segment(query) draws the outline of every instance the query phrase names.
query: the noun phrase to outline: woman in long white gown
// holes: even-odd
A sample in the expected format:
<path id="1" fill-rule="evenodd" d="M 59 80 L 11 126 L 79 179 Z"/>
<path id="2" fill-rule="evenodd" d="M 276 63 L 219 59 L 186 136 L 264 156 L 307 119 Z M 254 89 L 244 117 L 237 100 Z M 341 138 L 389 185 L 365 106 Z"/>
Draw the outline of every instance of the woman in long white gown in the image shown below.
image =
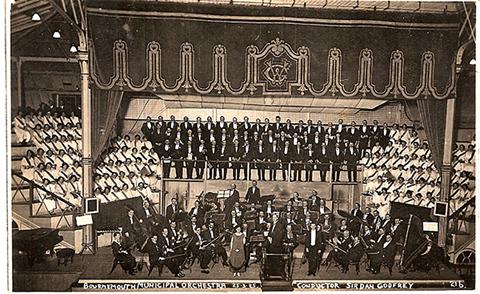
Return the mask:
<path id="1" fill-rule="evenodd" d="M 21 167 L 22 175 L 27 178 L 27 179 L 32 180 L 34 179 L 35 163 L 34 154 L 32 150 L 28 150 L 25 157 L 21 160 Z"/>
<path id="2" fill-rule="evenodd" d="M 43 182 L 43 189 L 37 189 L 39 199 L 43 204 L 47 210 L 49 214 L 50 214 L 54 213 L 56 208 L 57 208 L 56 203 L 56 201 L 49 192 L 53 193 L 54 188 L 48 179 L 44 179 Z"/>
<path id="3" fill-rule="evenodd" d="M 23 112 L 19 111 L 18 115 L 14 118 L 13 125 L 13 129 L 16 135 L 17 141 L 17 143 L 25 143 L 30 142 L 31 138 L 31 137 Z"/>

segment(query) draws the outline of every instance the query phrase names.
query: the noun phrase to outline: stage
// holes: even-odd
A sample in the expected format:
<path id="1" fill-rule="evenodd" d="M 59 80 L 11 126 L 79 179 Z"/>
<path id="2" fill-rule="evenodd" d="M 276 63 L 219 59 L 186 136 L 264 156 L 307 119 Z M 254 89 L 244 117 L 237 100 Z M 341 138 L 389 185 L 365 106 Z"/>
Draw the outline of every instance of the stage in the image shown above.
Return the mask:
<path id="1" fill-rule="evenodd" d="M 110 248 L 104 247 L 99 249 L 95 255 L 75 255 L 73 264 L 63 265 L 57 265 L 56 257 L 47 257 L 45 261 L 30 267 L 18 260 L 14 264 L 14 271 L 13 278 L 15 291 L 37 291 L 120 290 L 200 290 L 204 289 L 213 290 L 230 290 L 234 289 L 251 290 L 261 290 L 261 283 L 259 272 L 260 263 L 254 263 L 239 277 L 234 277 L 229 268 L 223 266 L 219 263 L 212 266 L 209 274 L 200 273 L 199 263 L 195 263 L 192 268 L 184 271 L 185 277 L 177 278 L 165 267 L 160 277 L 157 268 L 148 276 L 148 270 L 144 268 L 134 276 L 126 274 L 119 266 L 109 275 L 113 259 Z M 332 264 L 328 269 L 322 265 L 315 276 L 307 276 L 308 264 L 302 264 L 301 258 L 295 258 L 293 262 L 293 287 L 295 291 L 303 291 L 345 289 L 359 290 L 366 289 L 437 289 L 441 288 L 460 289 L 466 287 L 463 279 L 445 265 L 441 265 L 439 272 L 435 269 L 428 273 L 418 272 L 399 273 L 398 269 L 394 268 L 393 274 L 389 275 L 388 270 L 383 268 L 379 274 L 374 275 L 365 270 L 366 265 L 361 265 L 359 275 L 355 273 L 354 266 L 350 266 L 349 273 L 341 273 L 340 269 Z"/>

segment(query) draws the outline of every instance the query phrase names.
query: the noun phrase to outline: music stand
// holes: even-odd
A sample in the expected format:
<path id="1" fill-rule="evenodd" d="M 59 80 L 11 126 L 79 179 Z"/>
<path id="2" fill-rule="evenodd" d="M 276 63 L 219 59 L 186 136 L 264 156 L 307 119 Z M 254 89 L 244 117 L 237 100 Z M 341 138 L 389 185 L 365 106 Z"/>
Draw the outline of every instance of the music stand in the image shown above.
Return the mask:
<path id="1" fill-rule="evenodd" d="M 219 190 L 217 194 L 217 199 L 225 199 L 229 197 L 230 195 L 230 191 L 232 190 Z"/>
<path id="2" fill-rule="evenodd" d="M 275 195 L 265 195 L 260 197 L 260 202 L 263 203 L 267 203 L 268 201 L 272 201 L 272 204 L 276 197 Z"/>
<path id="3" fill-rule="evenodd" d="M 214 223 L 217 228 L 223 230 L 225 227 L 225 216 L 227 216 L 223 213 L 214 213 L 211 215 L 211 219 L 210 221 Z"/>
<path id="4" fill-rule="evenodd" d="M 211 203 L 213 202 L 217 202 L 218 194 L 213 192 L 207 192 L 204 197 L 205 202 Z"/>
<path id="5" fill-rule="evenodd" d="M 302 234 L 302 230 L 303 231 L 302 225 L 298 224 L 292 224 L 292 232 L 298 235 Z"/>
<path id="6" fill-rule="evenodd" d="M 320 213 L 316 211 L 311 211 L 309 212 L 310 218 L 313 221 L 318 221 L 319 219 L 319 217 Z"/>

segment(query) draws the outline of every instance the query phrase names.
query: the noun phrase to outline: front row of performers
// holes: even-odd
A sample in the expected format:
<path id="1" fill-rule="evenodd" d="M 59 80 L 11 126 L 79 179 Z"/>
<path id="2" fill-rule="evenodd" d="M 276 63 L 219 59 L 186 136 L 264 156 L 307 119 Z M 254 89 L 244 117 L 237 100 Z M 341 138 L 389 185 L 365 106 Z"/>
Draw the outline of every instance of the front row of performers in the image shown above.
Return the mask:
<path id="1" fill-rule="evenodd" d="M 315 276 L 322 265 L 327 269 L 333 264 L 338 266 L 343 273 L 348 272 L 350 266 L 354 265 L 357 274 L 363 262 L 371 273 L 378 274 L 383 264 L 391 274 L 396 254 L 401 251 L 406 230 L 406 224 L 399 218 L 392 220 L 388 214 L 382 219 L 376 210 L 371 212 L 368 207 L 363 210 L 357 202 L 349 215 L 339 221 L 335 221 L 327 207 L 323 207 L 323 213 L 309 209 L 311 202 L 325 203 L 315 195 L 307 200 L 300 199 L 297 193 L 284 207 L 274 206 L 272 199 L 262 204 L 241 204 L 237 201 L 232 204 L 225 200 L 226 211 L 222 211 L 218 202 L 196 201 L 194 207 L 188 212 L 183 211 L 175 197 L 167 208 L 166 215 L 157 214 L 148 201 L 144 201 L 142 209 L 136 212 L 130 208 L 121 226 L 121 233 L 114 233 L 114 240 L 111 247 L 116 261 L 128 273 L 132 275 L 142 268 L 142 263 L 138 262 L 139 256 L 148 256 L 146 263 L 150 274 L 156 266 L 160 276 L 165 265 L 176 277 L 184 277 L 183 270 L 191 267 L 195 261 L 199 262 L 202 273 L 208 274 L 211 268 L 218 263 L 230 268 L 234 276 L 239 276 L 254 262 L 259 262 L 270 253 L 281 253 L 293 260 L 293 252 L 300 242 L 305 244 L 302 264 L 308 263 L 308 275 Z M 279 258 L 264 262 L 272 269 L 282 268 L 280 274 L 285 278 L 291 274 L 291 263 Z M 430 237 L 425 235 L 426 246 L 417 259 L 429 260 L 429 252 L 433 244 Z M 255 260 L 250 262 L 250 255 L 255 255 Z M 425 268 L 425 264 L 417 266 Z"/>

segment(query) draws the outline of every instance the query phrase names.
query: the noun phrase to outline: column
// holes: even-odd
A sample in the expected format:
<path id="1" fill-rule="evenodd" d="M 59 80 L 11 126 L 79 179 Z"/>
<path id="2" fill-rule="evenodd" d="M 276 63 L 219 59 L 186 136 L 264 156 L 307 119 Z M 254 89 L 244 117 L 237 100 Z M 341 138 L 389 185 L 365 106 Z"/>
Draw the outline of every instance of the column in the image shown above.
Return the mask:
<path id="1" fill-rule="evenodd" d="M 80 50 L 77 57 L 80 65 L 81 81 L 82 131 L 82 146 L 83 152 L 82 156 L 83 186 L 83 194 L 84 198 L 89 198 L 93 197 L 92 157 L 92 141 L 91 132 L 92 128 L 91 113 L 92 112 L 91 105 L 91 98 L 89 86 L 89 62 L 88 51 Z M 87 225 L 83 227 L 83 237 L 82 252 L 86 250 L 92 253 L 95 253 L 94 242 L 94 231 L 92 225 Z"/>
<path id="2" fill-rule="evenodd" d="M 24 99 L 23 94 L 22 67 L 22 62 L 20 57 L 19 56 L 16 60 L 16 67 L 17 73 L 16 71 L 17 87 L 17 98 L 18 96 L 17 105 L 18 109 L 25 105 L 25 97 Z"/>
<path id="3" fill-rule="evenodd" d="M 438 246 L 441 247 L 445 247 L 446 243 L 448 228 L 448 217 L 449 205 L 450 185 L 452 149 L 453 140 L 454 124 L 455 102 L 455 98 L 450 98 L 447 100 L 446 119 L 445 129 L 444 150 L 441 171 L 441 184 L 440 201 L 447 203 L 447 217 L 439 217 L 439 223 Z"/>

